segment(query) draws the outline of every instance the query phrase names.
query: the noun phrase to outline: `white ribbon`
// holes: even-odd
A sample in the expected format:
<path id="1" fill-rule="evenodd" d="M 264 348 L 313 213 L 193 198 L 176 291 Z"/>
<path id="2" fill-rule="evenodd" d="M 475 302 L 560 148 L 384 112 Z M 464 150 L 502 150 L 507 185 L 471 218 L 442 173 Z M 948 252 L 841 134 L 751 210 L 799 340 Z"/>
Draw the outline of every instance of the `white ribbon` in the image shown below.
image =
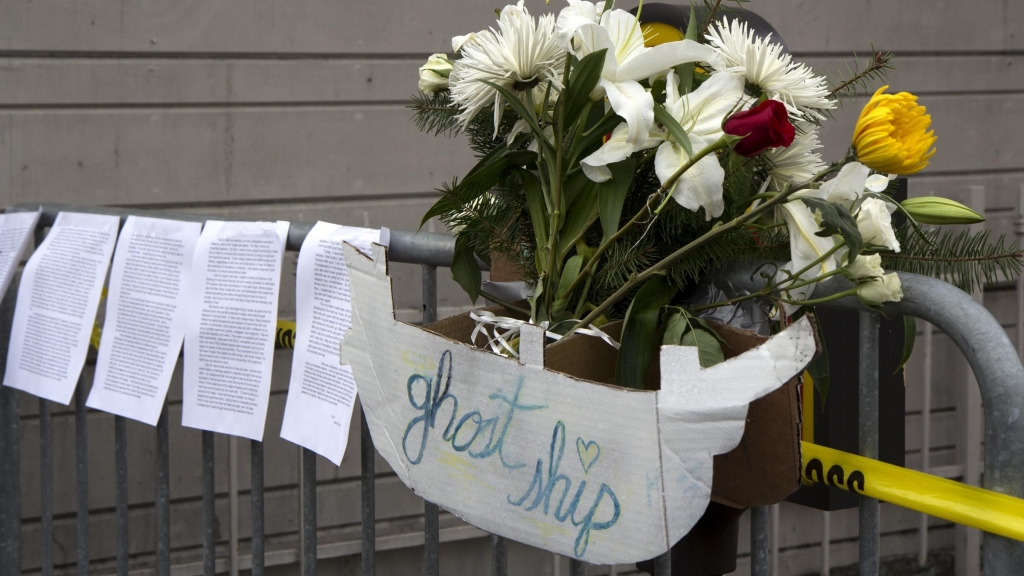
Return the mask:
<path id="1" fill-rule="evenodd" d="M 469 312 L 470 317 L 477 323 L 469 338 L 475 346 L 477 336 L 482 334 L 487 340 L 487 346 L 496 354 L 508 354 L 518 359 L 519 353 L 511 346 L 510 341 L 519 334 L 522 325 L 530 322 L 503 316 L 498 316 L 491 312 L 482 309 Z M 577 329 L 575 333 L 591 336 L 598 337 L 618 350 L 621 346 L 607 334 L 595 327 Z M 564 336 L 547 330 L 549 322 L 545 321 L 539 325 L 545 329 L 546 338 L 557 341 Z M 489 335 L 488 327 L 493 327 Z"/>

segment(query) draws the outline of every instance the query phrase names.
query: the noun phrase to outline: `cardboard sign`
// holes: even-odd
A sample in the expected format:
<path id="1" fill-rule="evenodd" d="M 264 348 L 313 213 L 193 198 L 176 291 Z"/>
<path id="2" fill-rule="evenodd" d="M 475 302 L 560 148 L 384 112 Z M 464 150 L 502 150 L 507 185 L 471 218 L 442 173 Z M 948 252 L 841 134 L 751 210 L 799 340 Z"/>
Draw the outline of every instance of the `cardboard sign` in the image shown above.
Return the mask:
<path id="1" fill-rule="evenodd" d="M 762 345 L 709 369 L 700 368 L 695 347 L 662 346 L 660 354 L 661 391 L 631 390 L 583 380 L 491 353 L 445 335 L 396 321 L 384 248 L 375 245 L 372 260 L 347 245 L 345 254 L 353 295 L 353 324 L 342 345 L 342 362 L 351 365 L 376 448 L 411 489 L 483 530 L 591 563 L 608 564 L 635 562 L 662 554 L 691 529 L 709 504 L 713 475 L 713 455 L 731 451 L 742 438 L 749 403 L 775 390 L 801 372 L 817 351 L 812 326 L 805 318 Z"/>

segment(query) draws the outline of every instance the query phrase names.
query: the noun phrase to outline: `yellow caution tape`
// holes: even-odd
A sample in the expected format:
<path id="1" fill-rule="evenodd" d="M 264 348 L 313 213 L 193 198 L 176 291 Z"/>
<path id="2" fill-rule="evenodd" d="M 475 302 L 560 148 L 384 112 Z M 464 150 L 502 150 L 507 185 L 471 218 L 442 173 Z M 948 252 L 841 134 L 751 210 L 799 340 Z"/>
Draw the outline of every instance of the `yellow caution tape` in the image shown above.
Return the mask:
<path id="1" fill-rule="evenodd" d="M 969 485 L 802 441 L 803 476 L 806 481 L 823 483 L 950 521 L 1016 540 L 1024 542 L 1024 500 Z"/>
<path id="2" fill-rule="evenodd" d="M 277 327 L 275 340 L 276 346 L 280 348 L 293 349 L 294 347 L 296 324 L 294 321 L 277 319 Z"/>

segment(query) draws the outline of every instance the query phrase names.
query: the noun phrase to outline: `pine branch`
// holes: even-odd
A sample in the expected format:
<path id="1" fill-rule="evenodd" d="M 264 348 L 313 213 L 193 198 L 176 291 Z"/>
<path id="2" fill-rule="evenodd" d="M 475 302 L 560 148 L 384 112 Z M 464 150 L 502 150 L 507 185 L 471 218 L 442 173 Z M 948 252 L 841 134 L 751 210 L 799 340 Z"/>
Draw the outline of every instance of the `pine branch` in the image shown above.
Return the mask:
<path id="1" fill-rule="evenodd" d="M 699 11 L 701 15 L 701 24 L 699 38 L 700 42 L 704 42 L 704 39 L 715 19 L 719 11 L 737 11 L 742 10 L 741 4 L 750 0 L 731 0 L 738 6 L 734 9 L 722 6 L 724 0 L 704 0 L 703 10 Z"/>
<path id="2" fill-rule="evenodd" d="M 852 68 L 847 63 L 847 68 L 850 75 L 844 80 L 840 81 L 836 78 L 830 76 L 833 83 L 839 82 L 830 92 L 828 96 L 838 100 L 856 95 L 858 89 L 864 89 L 871 83 L 886 79 L 888 75 L 894 68 L 893 63 L 895 59 L 892 53 L 875 52 L 872 46 L 872 58 L 864 63 L 863 67 Z"/>
<path id="3" fill-rule="evenodd" d="M 431 95 L 419 93 L 412 96 L 412 102 L 406 107 L 414 111 L 413 120 L 419 130 L 428 133 L 432 133 L 436 136 L 440 135 L 455 136 L 460 132 L 460 124 L 456 117 L 461 111 L 453 104 L 449 90 L 440 90 Z"/>
<path id="4" fill-rule="evenodd" d="M 885 269 L 912 272 L 937 278 L 948 282 L 967 292 L 972 292 L 1003 280 L 1012 280 L 1024 270 L 1024 254 L 1014 242 L 1007 247 L 1005 236 L 1000 236 L 995 242 L 990 242 L 988 230 L 975 232 L 968 230 L 957 232 L 951 230 L 933 229 L 925 232 L 926 239 L 914 232 L 907 223 L 897 230 L 902 250 L 898 253 L 882 252 L 882 264 Z"/>

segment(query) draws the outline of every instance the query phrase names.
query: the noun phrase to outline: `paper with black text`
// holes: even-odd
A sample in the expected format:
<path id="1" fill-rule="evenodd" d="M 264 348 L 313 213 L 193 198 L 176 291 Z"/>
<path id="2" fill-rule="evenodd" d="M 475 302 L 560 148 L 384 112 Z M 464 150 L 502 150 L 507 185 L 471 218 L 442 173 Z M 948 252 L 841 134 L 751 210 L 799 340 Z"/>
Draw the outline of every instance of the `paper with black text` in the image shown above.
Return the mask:
<path id="1" fill-rule="evenodd" d="M 18 265 L 25 254 L 29 241 L 36 226 L 41 212 L 37 210 L 33 212 L 13 212 L 0 214 L 0 299 L 6 294 Z"/>
<path id="2" fill-rule="evenodd" d="M 185 333 L 182 425 L 262 441 L 270 389 L 282 262 L 289 226 L 289 222 L 237 222 L 207 221 L 195 250 Z"/>
<path id="3" fill-rule="evenodd" d="M 318 221 L 304 241 L 298 257 L 296 285 L 296 336 L 291 375 L 281 434 L 282 438 L 311 450 L 339 465 L 345 452 L 356 393 L 356 386 L 349 366 L 339 364 L 338 351 L 345 332 L 351 325 L 351 294 L 342 247 L 347 242 L 370 256 L 372 243 L 387 244 L 387 231 L 342 226 Z"/>
<path id="4" fill-rule="evenodd" d="M 152 425 L 157 423 L 182 345 L 193 254 L 202 227 L 201 223 L 129 216 L 121 232 L 112 263 L 104 323 L 93 384 L 87 403 L 88 407 L 119 415 Z"/>
<path id="5" fill-rule="evenodd" d="M 69 404 L 84 364 L 104 282 L 118 233 L 119 220 L 117 216 L 62 212 L 57 217 L 47 236 L 26 264 L 20 283 L 10 340 L 4 384 L 65 405 Z"/>

